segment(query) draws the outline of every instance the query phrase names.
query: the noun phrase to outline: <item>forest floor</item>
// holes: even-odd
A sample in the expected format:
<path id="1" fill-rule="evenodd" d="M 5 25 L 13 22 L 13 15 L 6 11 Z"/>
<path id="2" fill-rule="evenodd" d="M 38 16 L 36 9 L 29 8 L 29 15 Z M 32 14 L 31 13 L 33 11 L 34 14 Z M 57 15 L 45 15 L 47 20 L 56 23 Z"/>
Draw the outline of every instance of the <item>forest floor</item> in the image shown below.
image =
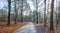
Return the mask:
<path id="1" fill-rule="evenodd" d="M 44 26 L 37 24 L 36 23 L 36 28 L 39 30 L 41 28 L 43 32 L 44 30 L 44 33 L 60 33 L 60 28 L 59 26 L 56 30 L 56 27 L 54 27 L 54 31 L 50 30 L 49 27 L 49 26 L 44 27 Z"/>
<path id="2" fill-rule="evenodd" d="M 14 24 L 14 22 L 11 22 L 11 23 L 8 27 L 7 22 L 0 22 L 0 33 L 11 33 L 19 28 L 20 28 L 26 24 L 25 22 L 23 23 L 18 22 L 17 24 Z"/>
<path id="3" fill-rule="evenodd" d="M 60 23 L 59 26 L 57 28 L 57 30 L 55 25 L 54 27 L 54 31 L 53 31 L 49 29 L 49 25 L 48 24 L 45 28 L 44 25 L 36 24 L 35 27 L 39 30 L 41 28 L 43 32 L 44 29 L 44 33 L 60 33 Z"/>
<path id="4" fill-rule="evenodd" d="M 17 24 L 14 24 L 12 21 L 11 25 L 7 26 L 7 24 L 6 26 L 7 22 L 0 22 L 0 33 L 60 33 L 60 27 L 57 27 L 59 28 L 54 30 L 54 31 L 49 30 L 49 26 L 44 27 L 44 25 L 39 23 L 40 24 L 31 23 L 33 22 L 25 23 L 27 22 L 22 23 L 18 22 Z"/>

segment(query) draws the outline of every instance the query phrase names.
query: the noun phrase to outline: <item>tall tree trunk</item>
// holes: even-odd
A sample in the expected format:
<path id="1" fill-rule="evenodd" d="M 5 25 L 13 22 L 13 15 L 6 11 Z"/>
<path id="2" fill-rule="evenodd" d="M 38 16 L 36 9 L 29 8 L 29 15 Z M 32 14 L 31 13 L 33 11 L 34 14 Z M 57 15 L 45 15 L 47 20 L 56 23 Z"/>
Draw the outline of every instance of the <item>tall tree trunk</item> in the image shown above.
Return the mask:
<path id="1" fill-rule="evenodd" d="M 15 17 L 14 21 L 15 19 L 15 24 L 18 24 L 16 23 L 17 21 L 17 15 L 16 4 L 16 0 L 14 0 L 15 4 L 14 7 L 15 5 Z"/>
<path id="2" fill-rule="evenodd" d="M 23 12 L 22 14 L 23 10 L 23 0 L 20 1 L 22 1 L 21 12 L 21 22 L 23 22 Z"/>
<path id="3" fill-rule="evenodd" d="M 44 26 L 46 26 L 46 0 L 44 0 L 44 5 L 45 3 L 44 8 Z"/>
<path id="4" fill-rule="evenodd" d="M 53 13 L 54 9 L 53 11 L 54 7 L 54 0 L 52 0 L 51 5 L 51 9 L 50 20 L 50 30 L 54 30 L 53 21 Z"/>
<path id="5" fill-rule="evenodd" d="M 38 4 L 37 0 L 36 1 L 36 17 L 37 15 L 36 19 L 37 19 L 36 23 L 38 24 Z"/>
<path id="6" fill-rule="evenodd" d="M 10 18 L 11 6 L 11 0 L 7 0 L 8 2 L 8 9 L 9 7 L 8 14 L 8 21 L 7 25 L 10 25 Z"/>

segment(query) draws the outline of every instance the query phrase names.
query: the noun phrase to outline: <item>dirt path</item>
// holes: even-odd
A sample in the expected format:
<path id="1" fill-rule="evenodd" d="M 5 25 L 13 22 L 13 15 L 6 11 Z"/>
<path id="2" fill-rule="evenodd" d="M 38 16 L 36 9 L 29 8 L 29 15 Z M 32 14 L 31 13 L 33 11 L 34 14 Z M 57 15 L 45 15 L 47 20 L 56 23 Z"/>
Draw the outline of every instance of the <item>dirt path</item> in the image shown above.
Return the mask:
<path id="1" fill-rule="evenodd" d="M 44 28 L 40 27 L 42 28 L 36 28 L 32 22 L 30 22 L 24 26 L 21 28 L 20 28 L 14 32 L 12 33 L 44 33 Z"/>

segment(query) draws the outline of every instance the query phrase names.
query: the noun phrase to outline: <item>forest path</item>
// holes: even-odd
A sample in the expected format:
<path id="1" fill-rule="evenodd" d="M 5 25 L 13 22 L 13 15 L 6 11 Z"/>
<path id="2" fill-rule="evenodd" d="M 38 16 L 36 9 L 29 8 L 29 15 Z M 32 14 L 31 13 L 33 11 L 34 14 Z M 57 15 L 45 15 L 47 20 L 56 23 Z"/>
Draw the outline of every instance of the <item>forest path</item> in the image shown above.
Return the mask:
<path id="1" fill-rule="evenodd" d="M 39 28 L 36 28 L 32 22 L 27 23 L 25 26 L 24 26 L 13 32 L 14 33 L 44 33 L 44 28 L 43 27 Z"/>

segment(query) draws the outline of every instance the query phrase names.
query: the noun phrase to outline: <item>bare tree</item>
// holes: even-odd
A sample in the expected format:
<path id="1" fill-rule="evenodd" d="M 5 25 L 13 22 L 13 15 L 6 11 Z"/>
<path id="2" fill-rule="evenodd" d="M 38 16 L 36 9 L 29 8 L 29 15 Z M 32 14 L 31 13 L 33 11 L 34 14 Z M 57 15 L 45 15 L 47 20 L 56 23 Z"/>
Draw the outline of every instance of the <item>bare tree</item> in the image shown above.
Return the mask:
<path id="1" fill-rule="evenodd" d="M 54 0 L 52 0 L 51 5 L 51 9 L 50 20 L 50 30 L 54 30 L 53 21 L 53 13 L 54 9 L 53 11 L 54 7 Z"/>
<path id="2" fill-rule="evenodd" d="M 9 7 L 8 14 L 8 21 L 7 25 L 10 25 L 10 18 L 11 6 L 11 0 L 7 0 L 8 2 L 8 9 Z"/>
<path id="3" fill-rule="evenodd" d="M 37 19 L 36 23 L 38 24 L 38 4 L 37 0 L 36 1 L 36 19 Z"/>
<path id="4" fill-rule="evenodd" d="M 16 0 L 14 0 L 15 4 L 14 7 L 15 5 L 14 9 L 15 7 L 15 18 L 14 21 L 15 19 L 15 24 L 17 24 L 16 21 L 17 23 L 17 18 L 18 12 L 16 8 Z"/>
<path id="5" fill-rule="evenodd" d="M 44 5 L 45 3 L 44 8 L 44 26 L 46 26 L 46 0 L 44 0 Z"/>
<path id="6" fill-rule="evenodd" d="M 22 1 L 21 5 L 22 3 L 21 10 L 21 22 L 23 22 L 23 0 L 20 1 Z"/>

